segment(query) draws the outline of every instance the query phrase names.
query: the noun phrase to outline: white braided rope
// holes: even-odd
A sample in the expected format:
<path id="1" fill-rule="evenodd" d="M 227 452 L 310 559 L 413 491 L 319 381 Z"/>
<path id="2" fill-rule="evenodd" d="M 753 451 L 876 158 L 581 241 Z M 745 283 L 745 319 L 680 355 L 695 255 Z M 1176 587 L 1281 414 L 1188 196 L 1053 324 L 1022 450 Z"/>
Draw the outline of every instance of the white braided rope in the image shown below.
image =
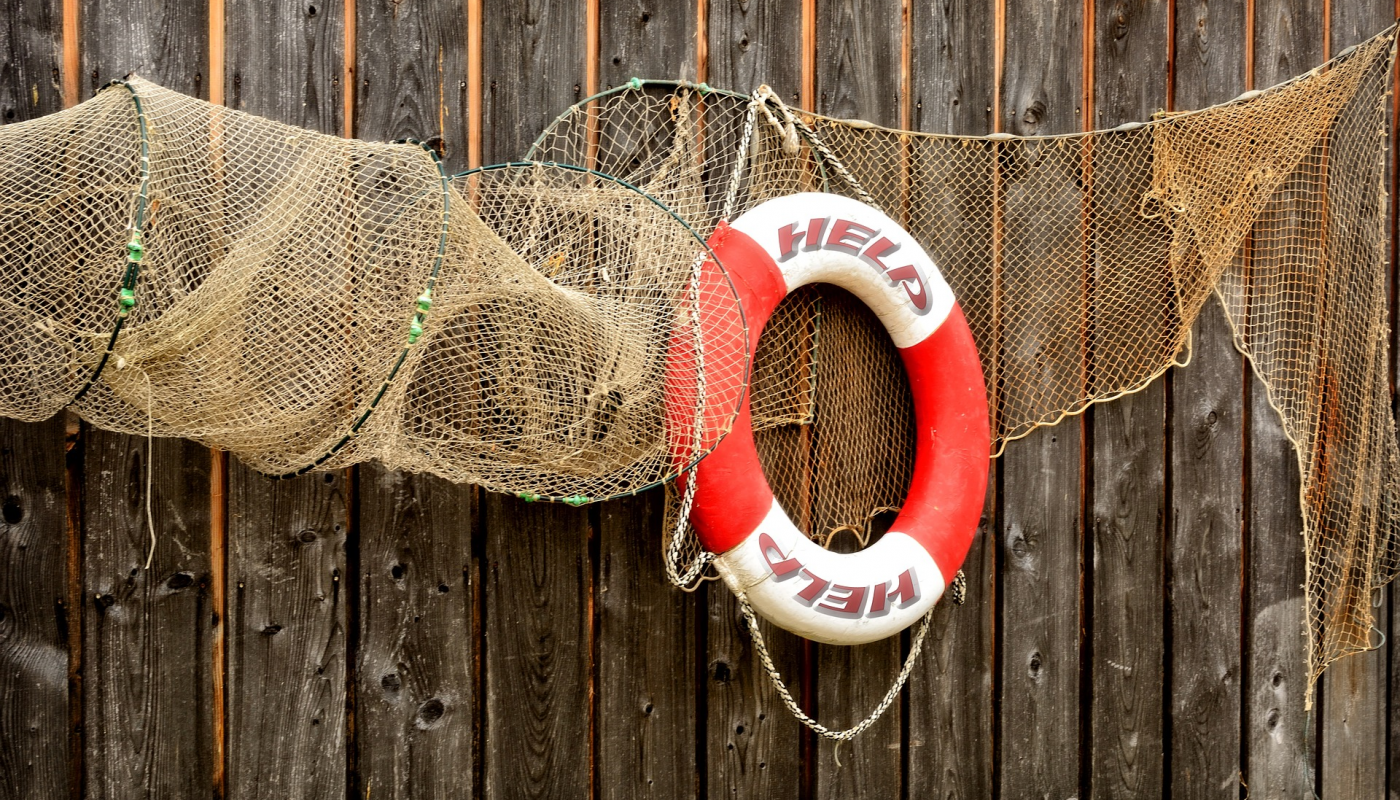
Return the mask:
<path id="1" fill-rule="evenodd" d="M 859 200 L 875 208 L 880 207 L 843 163 L 816 134 L 815 130 L 800 117 L 794 114 L 776 93 L 765 85 L 754 91 L 755 100 L 762 99 L 764 112 L 770 122 L 784 134 L 785 142 L 796 144 L 796 130 L 800 128 L 811 146 L 820 154 L 823 161 L 831 166 L 853 190 Z M 772 103 L 782 115 L 787 124 L 780 123 L 768 108 L 767 103 Z"/>

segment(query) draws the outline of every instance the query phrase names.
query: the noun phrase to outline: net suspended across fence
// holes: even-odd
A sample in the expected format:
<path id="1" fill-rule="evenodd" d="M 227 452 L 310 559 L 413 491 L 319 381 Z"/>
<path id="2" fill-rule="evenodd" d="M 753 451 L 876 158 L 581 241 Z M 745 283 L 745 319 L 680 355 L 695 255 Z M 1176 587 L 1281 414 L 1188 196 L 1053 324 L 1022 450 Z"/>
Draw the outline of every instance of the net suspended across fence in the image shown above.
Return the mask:
<path id="1" fill-rule="evenodd" d="M 982 352 L 998 453 L 1012 439 L 1145 385 L 1185 356 L 1191 322 L 1216 293 L 1299 454 L 1312 670 L 1371 644 L 1370 590 L 1396 573 L 1396 445 L 1388 392 L 1385 165 L 1386 111 L 1395 40 L 1392 29 L 1292 82 L 1220 106 L 1102 132 L 1053 137 L 956 137 L 911 133 L 794 112 L 768 91 L 749 97 L 699 86 L 635 81 L 568 109 L 538 140 L 526 163 L 448 177 L 432 152 L 414 144 L 376 144 L 329 137 L 221 108 L 131 78 L 56 116 L 0 127 L 0 274 L 7 286 L 0 327 L 0 414 L 33 421 L 69 406 L 104 429 L 194 438 L 277 475 L 371 459 L 527 496 L 581 502 L 636 491 L 674 476 L 709 449 L 734 418 L 749 366 L 705 358 L 711 337 L 746 336 L 742 309 L 702 241 L 719 220 L 776 196 L 812 189 L 845 193 L 879 206 L 917 237 L 958 294 Z M 867 530 L 873 514 L 900 506 L 911 468 L 910 404 L 896 355 L 875 321 L 845 293 L 817 286 L 785 300 L 759 347 L 751 382 L 760 453 L 779 500 L 814 538 Z M 692 540 L 675 538 L 672 561 L 695 561 Z"/>
<path id="2" fill-rule="evenodd" d="M 637 80 L 579 103 L 558 118 L 535 144 L 530 157 L 586 164 L 627 179 L 663 200 L 698 230 L 709 232 L 719 219 L 725 184 L 741 169 L 738 213 L 773 197 L 808 190 L 835 191 L 872 202 L 909 229 L 941 269 L 964 308 L 980 348 L 988 386 L 995 448 L 1098 403 L 1139 390 L 1189 355 L 1189 329 L 1212 294 L 1218 297 L 1296 452 L 1301 478 L 1310 668 L 1314 679 L 1333 659 L 1374 646 L 1371 593 L 1397 570 L 1397 448 L 1389 394 L 1386 171 L 1387 111 L 1395 45 L 1393 28 L 1287 83 L 1214 107 L 1092 133 L 1045 137 L 958 137 L 908 132 L 790 110 L 764 89 L 750 98 L 700 85 Z M 752 382 L 753 415 L 765 471 L 783 507 L 812 537 L 824 540 L 843 530 L 864 538 L 876 513 L 899 507 L 912 467 L 912 413 L 896 353 L 873 316 L 841 290 L 808 286 L 781 304 L 758 347 Z M 701 556 L 692 537 L 671 543 L 674 559 L 694 565 Z M 751 113 L 755 122 L 743 163 L 739 143 Z"/>
<path id="3" fill-rule="evenodd" d="M 449 177 L 433 152 L 414 143 L 379 144 L 326 136 L 213 105 L 131 78 L 62 113 L 0 128 L 0 276 L 9 288 L 0 305 L 0 415 L 37 421 L 71 404 L 89 423 L 120 432 L 186 437 L 229 451 L 259 471 L 284 476 L 371 460 L 526 496 L 582 502 L 641 490 L 673 476 L 715 445 L 737 411 L 748 369 L 695 347 L 701 316 L 718 335 L 745 336 L 742 308 L 700 236 L 668 208 L 634 187 L 577 166 L 521 163 Z"/>

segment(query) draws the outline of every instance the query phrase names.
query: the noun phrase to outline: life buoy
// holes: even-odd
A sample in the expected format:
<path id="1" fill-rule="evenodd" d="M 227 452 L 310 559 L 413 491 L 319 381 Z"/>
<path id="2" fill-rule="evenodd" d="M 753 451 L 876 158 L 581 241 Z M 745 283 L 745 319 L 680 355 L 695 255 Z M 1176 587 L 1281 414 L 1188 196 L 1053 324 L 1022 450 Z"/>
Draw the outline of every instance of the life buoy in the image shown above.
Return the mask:
<path id="1" fill-rule="evenodd" d="M 802 193 L 767 201 L 714 232 L 710 246 L 734 283 L 748 326 L 748 342 L 733 336 L 728 347 L 748 347 L 750 357 L 766 322 L 786 294 L 808 283 L 830 283 L 850 291 L 874 311 L 900 351 L 912 392 L 918 437 L 913 478 L 906 501 L 888 533 L 866 549 L 849 555 L 828 551 L 802 534 L 777 502 L 761 468 L 752 430 L 749 399 L 745 397 L 732 430 L 692 472 L 696 484 L 691 519 L 701 544 L 716 556 L 717 571 L 732 590 L 743 595 L 762 616 L 790 631 L 815 641 L 852 645 L 888 637 L 915 622 L 938 600 L 968 552 L 984 503 L 990 445 L 985 384 L 975 344 L 963 314 L 941 274 L 917 242 L 886 214 L 857 201 L 832 194 Z"/>

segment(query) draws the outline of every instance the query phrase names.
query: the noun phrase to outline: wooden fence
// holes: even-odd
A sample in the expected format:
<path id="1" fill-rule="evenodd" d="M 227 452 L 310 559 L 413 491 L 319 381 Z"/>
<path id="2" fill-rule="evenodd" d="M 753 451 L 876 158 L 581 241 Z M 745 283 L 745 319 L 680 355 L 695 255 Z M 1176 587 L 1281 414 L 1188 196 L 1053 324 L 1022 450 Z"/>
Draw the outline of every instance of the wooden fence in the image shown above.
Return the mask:
<path id="1" fill-rule="evenodd" d="M 1139 797 L 1400 798 L 1400 618 L 1382 592 L 1376 610 L 1390 644 L 1330 669 L 1311 713 L 1304 708 L 1303 572 L 1295 458 L 1213 305 L 1197 327 L 1195 361 L 1140 393 L 1014 443 L 996 464 L 983 527 L 968 561 L 969 604 L 939 609 L 932 642 L 902 699 L 877 726 L 839 752 L 800 729 L 765 683 L 729 592 L 718 586 L 684 595 L 662 578 L 657 493 L 585 509 L 527 503 L 374 466 L 274 483 L 194 444 L 117 436 L 63 419 L 0 427 L 0 798 L 47 798 L 830 797 Z M 56 111 L 129 71 L 216 102 L 317 130 L 374 139 L 442 135 L 453 168 L 518 157 L 552 116 L 591 92 L 636 76 L 685 77 L 745 91 L 764 81 L 805 108 L 933 132 L 1061 133 L 1143 119 L 1158 109 L 1202 107 L 1302 72 L 1390 23 L 1396 0 L 299 0 L 0 0 L 0 113 L 5 124 Z M 779 637 L 778 659 L 822 720 L 847 725 L 874 704 L 898 669 L 907 638 L 843 650 Z M 159 543 L 147 572 L 144 485 L 149 461 Z"/>

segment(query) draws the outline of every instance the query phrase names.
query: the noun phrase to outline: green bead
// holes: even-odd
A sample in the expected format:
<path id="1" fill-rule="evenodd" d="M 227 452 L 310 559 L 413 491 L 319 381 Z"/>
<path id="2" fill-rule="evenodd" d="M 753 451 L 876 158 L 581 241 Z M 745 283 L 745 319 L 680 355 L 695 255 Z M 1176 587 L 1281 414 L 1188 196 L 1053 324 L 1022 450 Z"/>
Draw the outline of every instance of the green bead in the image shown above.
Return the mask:
<path id="1" fill-rule="evenodd" d="M 642 79 L 634 77 L 628 81 L 628 85 L 631 89 L 636 90 L 641 89 L 642 85 Z"/>
<path id="2" fill-rule="evenodd" d="M 138 238 L 133 240 L 126 245 L 129 261 L 138 262 L 142 259 L 144 253 L 144 249 Z"/>
<path id="3" fill-rule="evenodd" d="M 703 82 L 698 85 L 698 90 L 702 95 L 706 95 L 710 93 L 713 89 L 708 84 Z"/>
<path id="4" fill-rule="evenodd" d="M 588 502 L 588 498 L 583 496 L 571 496 L 563 499 L 563 502 L 572 506 L 577 507 L 584 505 Z"/>
<path id="5" fill-rule="evenodd" d="M 423 313 L 427 313 L 430 309 L 432 304 L 432 300 L 429 293 L 426 292 L 417 298 L 417 304 L 418 310 Z"/>
<path id="6" fill-rule="evenodd" d="M 119 295 L 119 313 L 123 316 L 127 315 L 132 308 L 136 305 L 136 299 L 134 291 L 128 288 L 121 288 Z"/>
<path id="7" fill-rule="evenodd" d="M 522 492 L 517 496 L 522 500 L 526 502 L 534 502 L 540 499 L 540 495 L 528 492 Z"/>

